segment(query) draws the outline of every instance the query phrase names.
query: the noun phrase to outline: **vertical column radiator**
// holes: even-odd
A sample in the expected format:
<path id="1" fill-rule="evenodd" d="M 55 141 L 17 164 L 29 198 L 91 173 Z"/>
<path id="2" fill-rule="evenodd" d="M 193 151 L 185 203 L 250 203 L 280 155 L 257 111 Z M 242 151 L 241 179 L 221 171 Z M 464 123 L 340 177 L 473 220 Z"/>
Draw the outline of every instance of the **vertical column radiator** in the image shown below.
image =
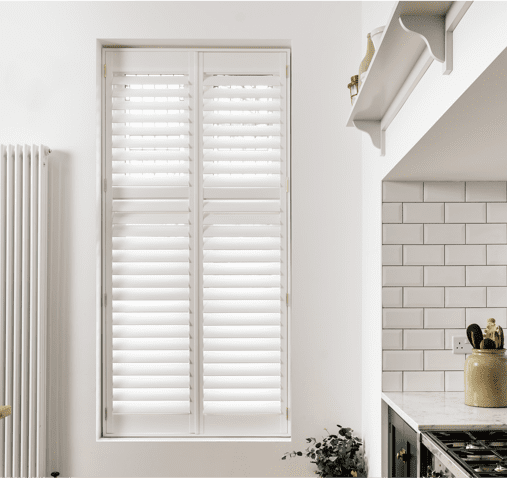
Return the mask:
<path id="1" fill-rule="evenodd" d="M 0 421 L 0 476 L 21 477 L 37 477 L 46 475 L 46 293 L 47 275 L 46 260 L 47 176 L 46 156 L 50 151 L 43 146 L 0 145 L 0 405 L 12 405 L 12 414 Z"/>

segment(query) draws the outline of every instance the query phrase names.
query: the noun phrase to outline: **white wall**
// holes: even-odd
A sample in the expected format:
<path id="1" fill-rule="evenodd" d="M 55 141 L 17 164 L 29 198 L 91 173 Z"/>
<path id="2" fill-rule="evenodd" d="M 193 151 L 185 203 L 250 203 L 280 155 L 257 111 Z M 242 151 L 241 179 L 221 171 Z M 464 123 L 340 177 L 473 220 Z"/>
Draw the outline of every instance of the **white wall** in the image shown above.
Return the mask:
<path id="1" fill-rule="evenodd" d="M 360 3 L 348 2 L 136 2 L 16 3 L 0 2 L 0 43 L 2 47 L 0 66 L 0 143 L 43 143 L 54 149 L 50 165 L 51 208 L 50 307 L 51 334 L 49 472 L 58 470 L 62 476 L 306 476 L 313 474 L 306 458 L 280 461 L 284 451 L 303 449 L 306 436 L 319 436 L 339 422 L 361 436 L 361 173 L 359 132 L 344 127 L 350 106 L 346 84 L 357 69 L 362 53 L 356 39 L 360 25 Z M 140 39 L 141 44 L 150 39 L 222 39 L 292 41 L 292 125 L 293 145 L 292 168 L 293 280 L 292 303 L 293 443 L 97 443 L 95 439 L 95 367 L 96 244 L 99 233 L 96 227 L 96 39 Z"/>

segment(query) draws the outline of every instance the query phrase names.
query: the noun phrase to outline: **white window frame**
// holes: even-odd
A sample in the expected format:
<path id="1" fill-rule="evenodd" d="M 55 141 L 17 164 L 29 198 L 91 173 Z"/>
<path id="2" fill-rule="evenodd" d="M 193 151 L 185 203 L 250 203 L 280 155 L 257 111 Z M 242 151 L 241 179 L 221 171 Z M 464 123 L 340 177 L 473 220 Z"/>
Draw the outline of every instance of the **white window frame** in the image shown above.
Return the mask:
<path id="1" fill-rule="evenodd" d="M 287 55 L 287 91 L 288 99 L 286 107 L 287 113 L 286 173 L 287 179 L 286 215 L 287 227 L 287 306 L 287 320 L 285 332 L 287 336 L 287 433 L 278 435 L 233 437 L 188 434 L 184 435 L 159 437 L 153 436 L 119 437 L 109 437 L 104 434 L 105 424 L 106 393 L 107 389 L 105 382 L 107 362 L 104 358 L 111 348 L 106 339 L 106 311 L 104 303 L 107 261 L 105 255 L 106 232 L 104 183 L 106 166 L 106 103 L 105 60 L 107 51 L 125 51 L 123 47 L 105 47 L 97 41 L 97 92 L 97 111 L 101 113 L 97 131 L 97 224 L 100 229 L 100 236 L 97 241 L 97 269 L 96 336 L 97 351 L 96 358 L 97 383 L 96 394 L 96 441 L 111 442 L 145 441 L 149 442 L 164 441 L 246 441 L 250 442 L 267 441 L 291 441 L 291 426 L 292 422 L 291 403 L 291 292 L 292 255 L 291 240 L 292 235 L 291 218 L 291 144 L 292 140 L 291 129 L 291 54 L 290 48 L 262 47 L 257 48 L 217 47 L 208 48 L 204 47 L 163 47 L 164 51 L 223 52 L 229 51 L 240 52 L 281 52 Z M 161 51 L 161 47 L 129 47 L 128 51 Z"/>

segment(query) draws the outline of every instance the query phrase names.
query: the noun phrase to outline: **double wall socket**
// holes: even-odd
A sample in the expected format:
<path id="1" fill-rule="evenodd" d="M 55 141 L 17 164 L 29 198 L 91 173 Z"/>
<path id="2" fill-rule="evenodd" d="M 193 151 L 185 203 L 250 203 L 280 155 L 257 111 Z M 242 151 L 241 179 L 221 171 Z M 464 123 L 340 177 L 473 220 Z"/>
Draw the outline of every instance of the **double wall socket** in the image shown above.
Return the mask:
<path id="1" fill-rule="evenodd" d="M 453 354 L 467 354 L 472 353 L 473 348 L 468 339 L 466 336 L 453 336 L 452 338 Z"/>

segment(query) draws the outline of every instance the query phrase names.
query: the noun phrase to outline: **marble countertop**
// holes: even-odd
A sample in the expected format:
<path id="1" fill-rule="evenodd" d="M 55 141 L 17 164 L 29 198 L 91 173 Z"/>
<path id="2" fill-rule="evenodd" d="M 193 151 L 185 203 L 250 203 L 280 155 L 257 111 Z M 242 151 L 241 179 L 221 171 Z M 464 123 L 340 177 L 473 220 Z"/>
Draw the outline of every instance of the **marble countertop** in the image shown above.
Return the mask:
<path id="1" fill-rule="evenodd" d="M 483 429 L 507 429 L 507 408 L 486 408 L 469 406 L 464 404 L 464 392 L 382 392 L 382 398 L 389 406 L 415 430 L 426 431 L 448 429 L 462 430 Z"/>

